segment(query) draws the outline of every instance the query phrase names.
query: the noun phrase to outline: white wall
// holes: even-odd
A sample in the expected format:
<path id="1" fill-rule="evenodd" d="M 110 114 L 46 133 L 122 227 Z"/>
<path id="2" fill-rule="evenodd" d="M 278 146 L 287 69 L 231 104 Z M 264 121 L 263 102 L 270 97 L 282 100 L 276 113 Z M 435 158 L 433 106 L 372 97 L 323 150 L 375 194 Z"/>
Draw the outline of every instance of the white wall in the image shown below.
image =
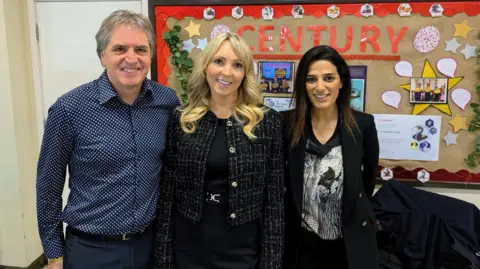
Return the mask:
<path id="1" fill-rule="evenodd" d="M 480 208 L 480 190 L 458 189 L 436 188 L 423 188 L 423 187 L 419 189 L 422 189 L 428 191 L 435 192 L 442 195 L 448 196 L 462 200 L 464 200 L 474 204 L 479 208 Z"/>
<path id="2" fill-rule="evenodd" d="M 38 236 L 35 209 L 35 174 L 38 149 L 35 114 L 34 90 L 32 78 L 32 68 L 28 34 L 27 11 L 27 0 L 0 0 L 0 80 L 2 84 L 0 92 L 0 187 L 0 265 L 26 267 L 43 253 Z"/>
<path id="3" fill-rule="evenodd" d="M 39 257 L 43 252 L 38 234 L 38 228 L 36 218 L 36 196 L 35 192 L 36 168 L 41 138 L 43 132 L 44 102 L 42 91 L 42 75 L 40 69 L 39 46 L 35 38 L 31 39 L 35 31 L 36 12 L 34 0 L 0 0 L 0 154 L 0 266 L 26 267 Z M 144 14 L 148 14 L 148 0 L 113 1 L 91 2 L 87 0 L 65 1 L 57 4 L 68 4 L 73 7 L 82 1 L 100 7 L 128 7 L 128 3 L 135 3 L 137 11 L 141 5 Z M 58 51 L 53 51 L 45 55 L 47 59 L 58 55 Z M 87 10 L 83 9 L 85 18 L 92 14 Z M 41 5 L 49 5 L 44 1 Z M 97 59 L 94 64 L 99 64 Z M 96 57 L 94 49 L 92 53 Z"/>

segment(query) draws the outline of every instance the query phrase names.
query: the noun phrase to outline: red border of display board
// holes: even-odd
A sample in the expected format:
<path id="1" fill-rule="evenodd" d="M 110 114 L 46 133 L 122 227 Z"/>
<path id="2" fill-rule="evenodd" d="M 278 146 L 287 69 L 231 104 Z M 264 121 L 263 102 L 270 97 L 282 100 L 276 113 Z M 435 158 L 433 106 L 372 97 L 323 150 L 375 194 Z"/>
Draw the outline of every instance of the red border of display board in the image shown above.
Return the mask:
<path id="1" fill-rule="evenodd" d="M 156 78 L 159 83 L 167 85 L 169 76 L 171 71 L 167 61 L 170 55 L 169 49 L 162 37 L 164 32 L 169 30 L 166 23 L 170 17 L 180 20 L 186 17 L 191 17 L 197 19 L 203 19 L 203 10 L 208 6 L 165 6 L 155 5 L 153 9 L 157 39 L 156 62 Z M 480 174 L 475 174 L 471 173 L 466 170 L 460 170 L 456 172 L 449 172 L 443 169 L 434 171 L 430 171 L 430 183 L 438 183 L 467 184 L 471 186 L 475 185 L 480 188 Z M 480 1 L 470 2 L 439 2 L 442 6 L 444 10 L 442 15 L 449 17 L 459 13 L 463 13 L 469 16 L 477 16 L 480 12 Z M 374 7 L 375 17 L 384 17 L 391 14 L 398 14 L 398 8 L 401 2 L 396 3 L 369 3 Z M 302 4 L 304 11 L 304 15 L 312 16 L 318 18 L 326 15 L 326 11 L 332 4 Z M 434 2 L 408 2 L 412 9 L 411 13 L 431 17 L 430 8 Z M 359 12 L 363 4 L 334 4 L 341 9 L 340 17 L 347 15 L 351 15 L 359 17 L 364 16 Z M 410 171 L 400 167 L 390 168 L 393 170 L 395 178 L 402 179 L 412 180 L 416 181 L 418 171 L 423 169 L 419 168 Z M 267 5 L 241 5 L 245 17 L 262 18 L 261 11 Z M 292 16 L 291 11 L 294 4 L 270 5 L 274 10 L 274 18 L 280 18 L 284 16 Z M 231 16 L 231 12 L 234 5 L 211 5 L 215 10 L 215 20 L 221 19 L 226 16 Z M 294 54 L 288 55 L 256 54 L 253 56 L 258 59 L 268 59 L 273 57 L 276 59 L 299 59 L 302 55 Z M 400 60 L 400 56 L 392 55 L 373 55 L 369 55 L 367 60 L 375 60 L 396 61 Z M 363 55 L 343 55 L 347 59 L 360 59 Z M 377 174 L 380 178 L 380 170 L 384 168 L 380 166 Z"/>

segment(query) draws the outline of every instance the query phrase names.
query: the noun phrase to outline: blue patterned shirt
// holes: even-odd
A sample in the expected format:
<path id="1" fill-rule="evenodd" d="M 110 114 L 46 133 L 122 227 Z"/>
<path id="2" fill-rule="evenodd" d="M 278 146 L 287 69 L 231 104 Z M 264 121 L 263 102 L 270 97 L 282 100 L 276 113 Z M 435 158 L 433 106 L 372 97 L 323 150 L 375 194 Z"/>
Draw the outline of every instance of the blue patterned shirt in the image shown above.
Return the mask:
<path id="1" fill-rule="evenodd" d="M 144 80 L 140 94 L 131 106 L 123 102 L 114 90 L 105 72 L 98 79 L 74 89 L 59 98 L 49 109 L 38 165 L 37 178 L 37 208 L 39 231 L 43 247 L 47 258 L 55 258 L 63 255 L 63 222 L 79 230 L 90 233 L 103 235 L 132 233 L 148 226 L 155 217 L 157 199 L 159 195 L 160 172 L 162 165 L 162 155 L 165 144 L 167 124 L 171 110 L 179 104 L 175 91 L 148 79 Z M 62 194 L 68 168 L 70 192 L 66 206 L 62 213 Z"/>

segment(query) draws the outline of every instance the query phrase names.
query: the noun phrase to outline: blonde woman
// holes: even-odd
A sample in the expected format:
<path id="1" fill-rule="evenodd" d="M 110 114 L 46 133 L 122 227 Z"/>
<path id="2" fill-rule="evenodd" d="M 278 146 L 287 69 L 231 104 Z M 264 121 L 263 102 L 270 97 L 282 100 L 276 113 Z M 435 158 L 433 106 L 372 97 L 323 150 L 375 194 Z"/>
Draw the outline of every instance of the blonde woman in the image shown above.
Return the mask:
<path id="1" fill-rule="evenodd" d="M 167 142 L 158 208 L 158 217 L 155 256 L 155 268 L 200 269 L 280 269 L 282 261 L 284 225 L 283 197 L 284 179 L 283 144 L 281 120 L 279 113 L 269 110 L 260 104 L 260 86 L 255 77 L 252 56 L 249 47 L 241 37 L 232 33 L 225 33 L 217 36 L 208 44 L 202 53 L 188 82 L 190 92 L 188 102 L 173 112 L 172 119 L 169 124 Z"/>

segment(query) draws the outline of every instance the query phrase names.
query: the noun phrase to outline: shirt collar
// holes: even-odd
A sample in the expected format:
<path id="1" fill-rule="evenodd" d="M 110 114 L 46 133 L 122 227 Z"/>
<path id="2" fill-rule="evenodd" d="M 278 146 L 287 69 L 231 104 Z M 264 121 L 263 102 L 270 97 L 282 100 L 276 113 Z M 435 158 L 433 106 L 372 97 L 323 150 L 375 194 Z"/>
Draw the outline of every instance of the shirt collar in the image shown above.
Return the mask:
<path id="1" fill-rule="evenodd" d="M 99 94 L 98 99 L 100 103 L 100 104 L 104 104 L 110 100 L 115 97 L 118 97 L 118 95 L 113 87 L 111 82 L 108 77 L 107 74 L 106 69 L 101 75 L 98 80 Z M 148 92 L 152 93 L 152 86 L 148 83 L 146 83 L 148 79 L 144 79 L 143 83 L 142 84 L 141 91 L 140 95 L 144 95 L 148 93 Z"/>

